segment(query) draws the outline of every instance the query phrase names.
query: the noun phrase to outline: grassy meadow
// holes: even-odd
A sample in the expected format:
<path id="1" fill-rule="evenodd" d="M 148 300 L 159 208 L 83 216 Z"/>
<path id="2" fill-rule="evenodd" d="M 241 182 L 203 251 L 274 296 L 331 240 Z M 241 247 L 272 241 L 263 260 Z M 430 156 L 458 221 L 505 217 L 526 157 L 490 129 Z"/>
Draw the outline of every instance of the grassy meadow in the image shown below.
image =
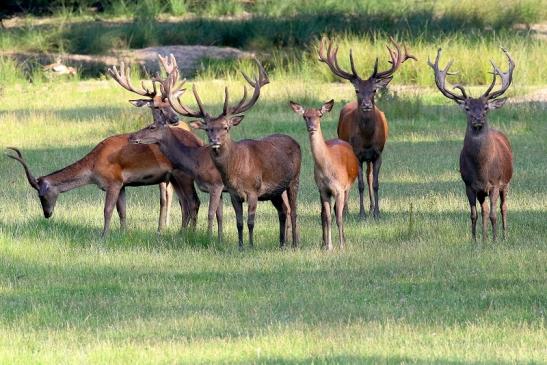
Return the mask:
<path id="1" fill-rule="evenodd" d="M 337 115 L 344 101 L 352 100 L 355 91 L 348 84 L 273 80 L 241 125 L 233 130 L 234 138 L 257 137 L 276 132 L 288 133 L 299 141 L 304 151 L 298 210 L 303 246 L 297 250 L 278 250 L 276 213 L 268 203 L 258 204 L 255 249 L 238 252 L 234 212 L 225 196 L 225 244 L 209 243 L 205 230 L 207 198 L 203 193 L 197 232 L 179 232 L 180 211 L 173 205 L 170 228 L 161 235 L 155 234 L 159 210 L 157 186 L 128 189 L 128 232 L 120 232 L 116 215 L 109 239 L 100 240 L 104 194 L 93 185 L 60 195 L 53 218 L 44 220 L 37 195 L 26 182 L 22 168 L 12 159 L 0 158 L 0 335 L 0 363 L 96 363 L 432 363 L 544 363 L 547 355 L 545 348 L 547 193 L 545 189 L 547 114 L 543 103 L 514 103 L 490 114 L 491 123 L 509 135 L 515 152 L 515 173 L 509 197 L 509 238 L 502 242 L 472 243 L 468 207 L 457 164 L 465 127 L 465 115 L 432 89 L 400 89 L 384 93 L 378 101 L 390 120 L 390 132 L 380 178 L 381 220 L 358 220 L 358 191 L 353 188 L 346 226 L 348 249 L 329 253 L 321 251 L 320 205 L 313 179 L 313 165 L 304 124 L 288 107 L 288 99 L 315 106 L 334 96 L 336 109 L 323 122 L 324 135 L 335 136 Z M 46 174 L 80 158 L 107 135 L 136 130 L 150 121 L 149 111 L 135 109 L 125 101 L 131 96 L 109 80 L 12 86 L 2 97 L 0 146 L 20 146 L 36 176 Z M 221 109 L 222 87 L 226 83 L 240 96 L 242 82 L 210 80 L 197 82 L 202 98 L 212 111 Z M 527 92 L 517 85 L 513 93 Z"/>

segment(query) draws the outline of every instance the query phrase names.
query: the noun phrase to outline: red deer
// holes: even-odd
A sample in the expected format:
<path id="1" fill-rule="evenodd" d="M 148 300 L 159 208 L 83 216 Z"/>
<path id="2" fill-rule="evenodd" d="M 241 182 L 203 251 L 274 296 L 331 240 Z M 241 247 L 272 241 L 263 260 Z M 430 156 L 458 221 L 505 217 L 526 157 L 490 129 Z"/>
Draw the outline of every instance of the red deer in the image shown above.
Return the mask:
<path id="1" fill-rule="evenodd" d="M 211 157 L 210 147 L 204 144 L 190 132 L 185 133 L 196 142 L 190 144 L 175 136 L 173 129 L 169 127 L 168 120 L 158 118 L 150 125 L 130 135 L 130 142 L 138 144 L 157 144 L 162 152 L 170 161 L 175 168 L 192 177 L 200 190 L 210 193 L 208 215 L 208 234 L 212 235 L 213 220 L 216 214 L 218 229 L 218 241 L 222 242 L 222 222 L 223 218 L 222 205 L 222 192 L 225 191 L 221 176 Z M 170 55 L 168 59 L 159 56 L 164 68 L 169 71 L 172 85 L 178 84 L 179 73 L 174 56 Z M 168 83 L 163 82 L 159 85 L 168 92 L 172 86 Z M 285 209 L 289 209 L 287 201 Z M 181 87 L 185 80 L 178 86 Z"/>
<path id="2" fill-rule="evenodd" d="M 382 154 L 388 134 L 388 124 L 384 114 L 375 104 L 374 98 L 377 91 L 387 86 L 393 77 L 393 73 L 408 59 L 417 59 L 413 56 L 408 54 L 405 46 L 403 53 L 397 43 L 392 38 L 391 40 L 396 50 L 392 50 L 388 45 L 391 66 L 388 70 L 378 73 L 378 57 L 375 63 L 373 73 L 368 79 L 364 80 L 357 74 L 351 50 L 350 55 L 351 73 L 342 70 L 338 64 L 337 57 L 338 47 L 333 49 L 333 41 L 329 42 L 326 58 L 324 54 L 324 45 L 322 40 L 319 51 L 319 60 L 327 64 L 332 72 L 336 75 L 351 82 L 355 88 L 358 100 L 346 104 L 340 112 L 338 127 L 338 134 L 339 138 L 350 143 L 359 161 L 358 186 L 360 197 L 360 217 L 365 219 L 364 198 L 364 184 L 362 164 L 367 162 L 367 179 L 370 203 L 370 210 L 375 218 L 379 218 L 379 198 L 378 194 L 379 184 L 379 173 L 382 162 Z"/>
<path id="3" fill-rule="evenodd" d="M 325 141 L 320 127 L 321 117 L 331 110 L 334 104 L 334 100 L 329 100 L 319 109 L 305 109 L 300 105 L 291 101 L 290 105 L 294 112 L 302 116 L 305 121 L 309 136 L 312 154 L 314 159 L 314 178 L 320 194 L 321 202 L 321 213 L 323 233 L 323 246 L 328 250 L 332 250 L 331 217 L 331 198 L 335 199 L 335 208 L 336 220 L 339 232 L 339 247 L 344 248 L 345 240 L 343 218 L 343 211 L 348 199 L 350 189 L 358 174 L 358 161 L 350 144 L 340 139 L 332 139 Z"/>
<path id="4" fill-rule="evenodd" d="M 180 94 L 184 91 L 179 87 L 174 87 L 169 97 L 172 107 L 181 115 L 200 119 L 189 125 L 206 131 L 210 147 L 210 154 L 215 165 L 219 171 L 223 182 L 230 195 L 237 219 L 239 249 L 243 249 L 243 202 L 248 201 L 248 213 L 249 245 L 253 247 L 253 233 L 257 201 L 270 200 L 278 211 L 280 230 L 280 246 L 284 247 L 286 238 L 285 234 L 287 226 L 287 213 L 283 203 L 283 193 L 287 192 L 292 230 L 293 247 L 297 247 L 299 239 L 296 221 L 297 198 L 301 160 L 300 147 L 296 141 L 287 135 L 275 134 L 256 140 L 247 139 L 235 142 L 230 138 L 230 129 L 240 124 L 244 116 L 242 114 L 251 108 L 259 98 L 261 87 L 270 82 L 261 64 L 257 61 L 259 76 L 253 81 L 243 73 L 246 80 L 254 89 L 253 94 L 248 101 L 246 87 L 242 99 L 234 106 L 229 106 L 229 93 L 226 87 L 222 114 L 215 117 L 206 112 L 194 84 L 193 93 L 200 111 L 194 111 L 181 103 Z"/>
<path id="5" fill-rule="evenodd" d="M 179 123 L 178 116 L 171 107 L 167 99 L 166 89 L 164 88 L 166 80 L 156 76 L 151 81 L 153 90 L 150 90 L 141 82 L 142 89 L 135 88 L 131 83 L 129 75 L 129 69 L 122 61 L 119 72 L 115 66 L 108 69 L 109 73 L 116 82 L 125 89 L 131 92 L 144 97 L 143 99 L 130 100 L 131 104 L 138 107 L 146 106 L 150 108 L 152 115 L 154 121 L 161 120 L 173 124 L 177 124 L 179 128 L 190 131 L 190 129 L 187 124 L 183 122 Z M 182 205 L 185 212 L 185 225 L 190 221 L 193 227 L 196 223 L 200 202 L 194 187 L 192 178 L 179 171 L 175 170 L 179 183 L 185 185 L 181 190 L 184 192 L 182 198 L 183 198 Z M 169 211 L 172 198 L 173 190 L 168 183 L 161 183 L 160 187 L 162 195 L 162 200 L 165 200 L 166 217 L 169 217 Z M 180 138 L 185 140 L 189 143 L 195 145 L 195 138 L 181 132 L 175 131 L 176 135 Z M 165 59 L 159 56 L 160 63 L 168 74 L 172 71 L 173 65 L 167 63 Z M 160 90 L 157 89 L 157 84 L 160 84 Z"/>
<path id="6" fill-rule="evenodd" d="M 53 213 L 59 194 L 88 184 L 94 184 L 107 193 L 104 209 L 104 227 L 102 233 L 103 238 L 108 234 L 114 206 L 116 206 L 120 219 L 122 229 L 126 228 L 126 210 L 125 187 L 132 186 L 153 185 L 170 180 L 182 200 L 182 194 L 190 193 L 182 191 L 184 185 L 179 183 L 177 178 L 171 174 L 172 167 L 168 160 L 164 157 L 156 146 L 133 145 L 128 143 L 128 134 L 109 137 L 97 145 L 93 150 L 80 160 L 57 171 L 41 177 L 35 178 L 19 150 L 13 147 L 8 148 L 17 154 L 7 156 L 20 162 L 25 171 L 28 182 L 38 193 L 45 218 L 50 218 Z M 160 215 L 160 229 L 165 218 Z M 161 210 L 160 214 L 165 214 L 165 210 Z"/>
<path id="7" fill-rule="evenodd" d="M 492 61 L 493 71 L 493 81 L 484 94 L 477 98 L 469 97 L 462 85 L 456 84 L 452 87 L 461 91 L 456 94 L 445 87 L 445 80 L 453 61 L 450 61 L 444 70 L 439 69 L 439 60 L 442 52 L 439 48 L 434 65 L 428 59 L 428 63 L 434 70 L 436 86 L 444 96 L 454 101 L 463 108 L 467 116 L 467 127 L 464 139 L 464 144 L 460 156 L 460 173 L 465 185 L 471 212 L 472 234 L 474 240 L 476 240 L 476 224 L 477 218 L 476 201 L 478 200 L 481 206 L 482 216 L 482 237 L 484 242 L 487 237 L 487 217 L 489 213 L 492 229 L 494 242 L 497 235 L 497 220 L 496 205 L 499 196 L 501 208 L 503 232 L 503 237 L 506 238 L 507 220 L 507 194 L 513 170 L 512 161 L 512 150 L 508 138 L 501 132 L 490 127 L 487 120 L 488 111 L 502 107 L 508 98 L 498 98 L 506 92 L 512 81 L 512 76 L 515 64 L 507 50 L 502 49 L 508 60 L 509 67 L 507 72 L 502 72 Z M 499 90 L 492 92 L 498 75 L 502 82 Z M 486 199 L 487 195 L 490 200 L 490 214 Z"/>

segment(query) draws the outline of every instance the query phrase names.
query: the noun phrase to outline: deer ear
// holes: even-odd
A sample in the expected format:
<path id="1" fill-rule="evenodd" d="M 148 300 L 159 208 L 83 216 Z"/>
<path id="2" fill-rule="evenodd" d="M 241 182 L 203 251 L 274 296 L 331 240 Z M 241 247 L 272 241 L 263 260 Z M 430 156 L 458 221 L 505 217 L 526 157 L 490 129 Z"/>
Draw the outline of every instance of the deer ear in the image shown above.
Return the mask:
<path id="1" fill-rule="evenodd" d="M 292 101 L 290 101 L 290 106 L 292 109 L 296 114 L 303 115 L 305 111 L 303 107 L 299 104 Z"/>
<path id="2" fill-rule="evenodd" d="M 389 77 L 387 78 L 375 80 L 374 88 L 377 90 L 387 87 L 387 86 L 391 81 L 393 77 Z"/>
<path id="3" fill-rule="evenodd" d="M 196 129 L 200 129 L 204 130 L 206 129 L 206 125 L 200 120 L 197 120 L 189 122 L 190 127 Z"/>
<path id="4" fill-rule="evenodd" d="M 321 114 L 323 115 L 331 111 L 333 107 L 334 103 L 334 100 L 332 99 L 329 101 L 325 102 L 322 106 L 320 110 Z"/>
<path id="5" fill-rule="evenodd" d="M 153 106 L 152 100 L 148 99 L 138 99 L 134 100 L 129 100 L 129 102 L 133 105 L 137 107 L 149 106 L 149 107 Z"/>
<path id="6" fill-rule="evenodd" d="M 496 99 L 489 101 L 487 105 L 489 110 L 491 110 L 499 108 L 503 106 L 507 100 L 507 98 L 499 98 L 501 99 Z"/>
<path id="7" fill-rule="evenodd" d="M 230 122 L 231 126 L 236 126 L 240 124 L 244 117 L 244 115 L 239 115 L 241 116 L 235 116 L 230 119 Z"/>

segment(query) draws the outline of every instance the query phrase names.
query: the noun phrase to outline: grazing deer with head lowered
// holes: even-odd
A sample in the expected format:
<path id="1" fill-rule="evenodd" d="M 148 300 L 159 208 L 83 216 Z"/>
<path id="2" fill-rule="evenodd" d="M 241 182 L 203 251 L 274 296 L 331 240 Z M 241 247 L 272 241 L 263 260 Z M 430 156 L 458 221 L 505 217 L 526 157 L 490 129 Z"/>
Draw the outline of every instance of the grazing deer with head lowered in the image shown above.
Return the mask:
<path id="1" fill-rule="evenodd" d="M 450 61 L 444 70 L 439 69 L 439 60 L 442 52 L 439 48 L 434 65 L 428 59 L 428 63 L 434 71 L 436 86 L 444 96 L 454 101 L 463 108 L 467 116 L 467 127 L 464 139 L 464 144 L 460 156 L 460 171 L 462 179 L 466 186 L 466 191 L 471 211 L 472 235 L 476 241 L 476 224 L 477 218 L 476 201 L 478 200 L 481 206 L 482 218 L 482 232 L 483 242 L 487 237 L 487 217 L 489 213 L 492 229 L 494 242 L 497 235 L 497 219 L 496 206 L 498 198 L 500 198 L 503 232 L 505 239 L 507 226 L 507 194 L 513 170 L 512 161 L 512 150 L 508 138 L 501 132 L 490 127 L 487 120 L 488 111 L 502 107 L 508 98 L 498 98 L 506 92 L 512 81 L 512 76 L 515 64 L 507 50 L 502 49 L 508 59 L 509 67 L 507 72 L 502 72 L 492 61 L 493 71 L 493 79 L 491 84 L 483 95 L 478 98 L 469 97 L 462 85 L 456 84 L 452 87 L 461 93 L 455 93 L 447 89 L 445 83 L 446 76 L 451 74 L 449 69 L 453 61 Z M 498 75 L 502 81 L 500 89 L 492 92 Z M 490 199 L 490 214 L 486 199 L 487 195 Z"/>
<path id="2" fill-rule="evenodd" d="M 413 56 L 408 54 L 405 46 L 403 52 L 395 41 L 390 39 L 396 50 L 392 50 L 388 45 L 391 66 L 388 70 L 378 73 L 378 57 L 375 63 L 372 75 L 366 80 L 362 79 L 358 74 L 355 67 L 351 49 L 350 54 L 351 73 L 342 70 L 338 64 L 337 57 L 338 47 L 333 48 L 333 41 L 329 42 L 326 57 L 324 53 L 324 42 L 321 41 L 319 52 L 319 60 L 327 64 L 332 72 L 336 75 L 351 82 L 355 89 L 357 96 L 357 100 L 346 104 L 340 112 L 338 127 L 338 134 L 339 138 L 348 142 L 352 145 L 353 150 L 359 161 L 358 184 L 360 199 L 360 217 L 365 219 L 364 198 L 364 184 L 362 164 L 367 162 L 367 179 L 370 203 L 370 210 L 375 218 L 379 218 L 379 198 L 378 194 L 379 184 L 379 173 L 382 162 L 382 154 L 388 134 L 388 124 L 384 114 L 375 104 L 374 98 L 377 91 L 387 86 L 392 79 L 395 71 L 408 59 L 417 59 Z"/>
<path id="3" fill-rule="evenodd" d="M 130 69 L 122 61 L 119 70 L 115 66 L 108 69 L 108 72 L 117 83 L 125 89 L 143 97 L 142 99 L 130 100 L 131 104 L 137 107 L 149 106 L 154 121 L 163 121 L 177 126 L 177 130 L 173 132 L 177 137 L 188 142 L 189 145 L 196 146 L 201 145 L 201 142 L 197 142 L 195 138 L 178 130 L 179 129 L 190 131 L 190 129 L 186 123 L 180 122 L 178 116 L 171 107 L 167 99 L 166 89 L 164 87 L 167 80 L 157 76 L 151 79 L 152 86 L 152 90 L 148 89 L 142 81 L 140 89 L 133 86 L 130 79 Z M 196 223 L 200 202 L 194 187 L 192 178 L 181 171 L 176 169 L 172 172 L 178 177 L 179 183 L 184 185 L 183 194 L 181 203 L 188 221 L 192 223 L 194 227 Z M 165 200 L 165 215 L 169 218 L 169 211 L 171 203 L 173 191 L 172 187 L 167 183 L 160 183 L 160 187 L 162 200 Z M 172 71 L 174 65 L 167 63 L 160 55 L 160 63 L 168 74 Z M 161 85 L 158 92 L 157 84 Z"/>
<path id="4" fill-rule="evenodd" d="M 7 154 L 11 158 L 17 160 L 24 168 L 28 182 L 38 193 L 45 218 L 50 218 L 53 213 L 59 194 L 88 184 L 94 184 L 107 193 L 104 208 L 104 225 L 102 236 L 108 235 L 111 218 L 115 206 L 118 212 L 122 229 L 126 228 L 126 209 L 125 186 L 134 186 L 153 185 L 162 182 L 171 181 L 180 199 L 191 192 L 182 190 L 190 188 L 187 184 L 181 184 L 176 177 L 171 174 L 172 167 L 169 161 L 164 157 L 156 146 L 145 146 L 128 144 L 128 134 L 109 137 L 97 145 L 93 150 L 80 160 L 64 168 L 50 174 L 35 179 L 21 153 L 17 148 L 9 147 L 15 154 Z M 161 214 L 166 214 L 163 208 L 160 212 L 160 230 L 165 219 Z M 185 215 L 183 225 L 187 224 Z"/>
<path id="5" fill-rule="evenodd" d="M 314 159 L 314 178 L 320 193 L 321 203 L 321 213 L 323 233 L 323 246 L 328 250 L 332 250 L 331 217 L 331 197 L 335 199 L 335 210 L 336 220 L 339 232 L 339 247 L 344 248 L 345 240 L 343 218 L 343 211 L 348 199 L 350 189 L 357 176 L 359 164 L 350 144 L 340 139 L 325 140 L 322 133 L 320 124 L 322 116 L 331 111 L 335 100 L 330 100 L 318 109 L 305 109 L 300 105 L 291 101 L 290 105 L 294 112 L 302 116 L 305 121 L 309 136 L 312 154 Z"/>
<path id="6" fill-rule="evenodd" d="M 230 129 L 240 124 L 244 116 L 242 114 L 251 108 L 259 98 L 261 87 L 269 82 L 266 72 L 257 60 L 259 75 L 254 81 L 243 73 L 245 79 L 254 89 L 253 94 L 248 101 L 246 87 L 242 99 L 234 106 L 229 106 L 229 93 L 226 87 L 222 114 L 213 116 L 206 112 L 194 84 L 193 93 L 200 111 L 195 111 L 182 104 L 180 96 L 183 91 L 180 87 L 174 87 L 170 95 L 169 100 L 174 109 L 183 116 L 198 118 L 199 120 L 189 124 L 193 127 L 205 130 L 209 139 L 210 155 L 222 178 L 224 184 L 230 194 L 233 206 L 236 213 L 239 247 L 243 249 L 243 202 L 248 201 L 248 215 L 249 243 L 253 247 L 253 234 L 256 207 L 259 200 L 271 200 L 278 212 L 280 227 L 280 246 L 285 246 L 287 222 L 287 213 L 283 203 L 283 195 L 286 191 L 289 205 L 292 230 L 293 247 L 297 247 L 299 239 L 296 221 L 297 196 L 301 163 L 301 153 L 299 144 L 289 136 L 278 134 L 268 136 L 258 140 L 247 139 L 236 142 L 230 138 Z"/>

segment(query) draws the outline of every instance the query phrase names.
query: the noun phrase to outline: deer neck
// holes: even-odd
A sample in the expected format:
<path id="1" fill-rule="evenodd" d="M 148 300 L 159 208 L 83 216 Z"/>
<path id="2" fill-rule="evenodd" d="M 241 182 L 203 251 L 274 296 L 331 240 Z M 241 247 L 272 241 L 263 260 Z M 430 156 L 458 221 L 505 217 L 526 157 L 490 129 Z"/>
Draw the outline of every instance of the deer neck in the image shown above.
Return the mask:
<path id="1" fill-rule="evenodd" d="M 176 138 L 175 134 L 168 128 L 163 138 L 159 142 L 159 146 L 160 150 L 173 165 L 177 169 L 183 170 L 181 171 L 192 176 L 196 176 L 198 168 L 198 158 L 199 150 L 205 147 L 189 147 Z"/>
<path id="2" fill-rule="evenodd" d="M 90 161 L 87 156 L 82 159 L 57 171 L 42 177 L 41 179 L 45 181 L 52 186 L 53 186 L 61 193 L 86 185 L 91 183 L 92 171 Z"/>
<path id="3" fill-rule="evenodd" d="M 467 156 L 473 160 L 478 161 L 482 161 L 485 153 L 488 155 L 489 151 L 488 147 L 490 143 L 489 134 L 490 136 L 490 129 L 488 124 L 486 121 L 480 130 L 476 130 L 470 125 L 468 125 L 464 139 L 464 149 Z"/>
<path id="4" fill-rule="evenodd" d="M 225 141 L 217 150 L 211 149 L 210 154 L 215 165 L 221 174 L 224 180 L 230 173 L 230 168 L 233 164 L 232 163 L 234 158 L 236 158 L 237 143 L 232 141 L 229 136 Z"/>
<path id="5" fill-rule="evenodd" d="M 310 142 L 311 150 L 314 160 L 316 166 L 322 169 L 328 165 L 329 165 L 329 160 L 328 149 L 320 127 L 316 131 L 309 133 L 309 138 Z"/>
<path id="6" fill-rule="evenodd" d="M 361 132 L 373 135 L 376 128 L 376 107 L 375 105 L 371 111 L 362 111 L 359 107 L 358 109 L 357 118 L 358 122 L 358 126 Z"/>

